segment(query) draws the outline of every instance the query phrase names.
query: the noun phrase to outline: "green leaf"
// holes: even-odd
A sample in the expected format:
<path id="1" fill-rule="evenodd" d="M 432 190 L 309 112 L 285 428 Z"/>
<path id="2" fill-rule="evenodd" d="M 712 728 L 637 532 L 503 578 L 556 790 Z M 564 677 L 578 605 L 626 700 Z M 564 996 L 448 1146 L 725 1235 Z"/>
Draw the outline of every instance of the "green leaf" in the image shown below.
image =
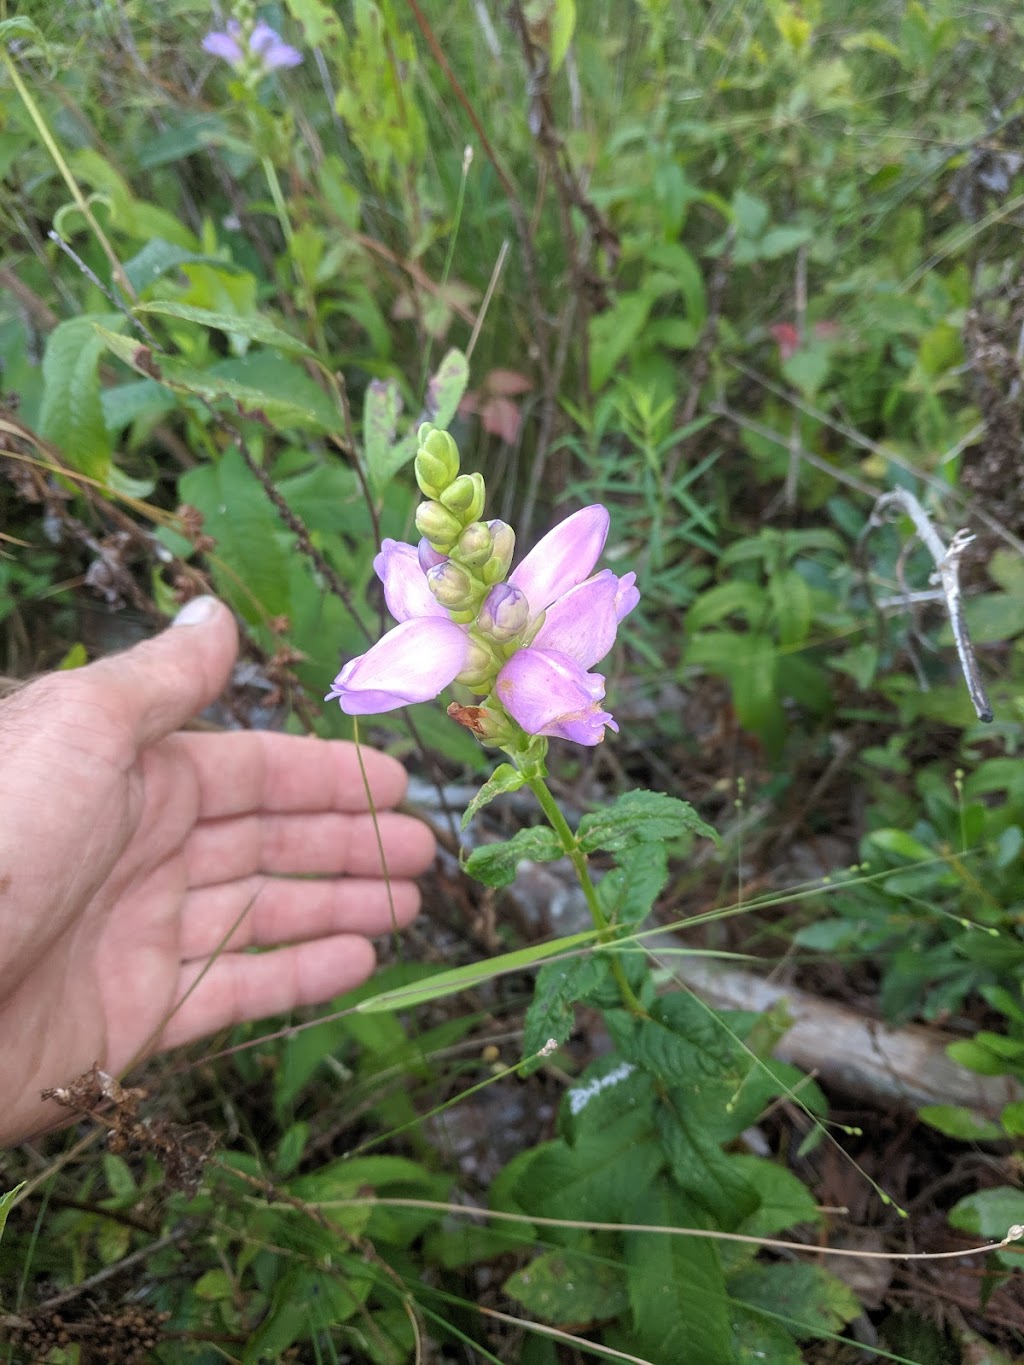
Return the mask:
<path id="1" fill-rule="evenodd" d="M 660 842 L 649 842 L 624 850 L 619 857 L 617 867 L 604 875 L 597 888 L 598 901 L 611 924 L 638 927 L 649 913 L 668 880 L 668 864 L 666 846 Z"/>
<path id="2" fill-rule="evenodd" d="M 1006 1137 L 1002 1126 L 961 1106 L 947 1105 L 931 1105 L 922 1107 L 918 1112 L 921 1120 L 945 1135 L 963 1141 L 992 1141 Z"/>
<path id="3" fill-rule="evenodd" d="M 157 421 L 176 406 L 177 401 L 174 395 L 161 385 L 152 380 L 144 379 L 102 389 L 100 395 L 103 414 L 110 433 L 119 433 L 136 421 L 142 419 Z"/>
<path id="4" fill-rule="evenodd" d="M 105 345 L 97 334 L 101 322 L 117 329 L 125 324 L 120 315 L 83 315 L 58 324 L 48 338 L 42 365 L 44 386 L 39 418 L 40 434 L 55 445 L 70 466 L 104 483 L 109 472 L 112 441 L 105 422 L 100 392 L 98 364 Z"/>
<path id="5" fill-rule="evenodd" d="M 641 335 L 648 318 L 652 304 L 651 296 L 642 292 L 627 292 L 620 295 L 611 309 L 593 316 L 589 325 L 590 363 L 590 385 L 595 391 L 603 388 L 618 364 Z"/>
<path id="6" fill-rule="evenodd" d="M 702 1365 L 734 1365 L 726 1290 L 717 1248 L 711 1240 L 641 1232 L 624 1233 L 625 1252 L 632 1319 L 631 1345 L 635 1352 L 654 1362 L 700 1361 Z M 662 1179 L 635 1203 L 629 1221 L 650 1224 L 660 1228 L 702 1226 L 691 1204 Z"/>
<path id="7" fill-rule="evenodd" d="M 423 982 L 378 993 L 356 1005 L 357 1012 L 368 1013 L 405 1009 L 465 990 L 502 975 L 521 971 L 537 963 L 593 942 L 598 931 L 592 930 L 522 949 L 480 962 L 435 974 Z"/>
<path id="8" fill-rule="evenodd" d="M 447 430 L 455 416 L 468 384 L 468 363 L 463 352 L 453 348 L 447 352 L 428 384 L 426 396 L 426 407 L 434 426 Z"/>
<path id="9" fill-rule="evenodd" d="M 264 426 L 329 431 L 341 431 L 341 419 L 325 396 L 303 371 L 269 352 L 215 365 L 206 370 L 197 370 L 172 357 L 163 355 L 129 337 L 119 336 L 94 323 L 95 330 L 109 349 L 136 372 L 153 379 L 176 393 L 202 400 L 212 405 L 225 402 L 231 405 L 235 419 L 258 421 Z M 233 377 L 237 373 L 252 375 L 262 387 L 240 382 Z"/>
<path id="10" fill-rule="evenodd" d="M 546 1322 L 574 1324 L 577 1328 L 615 1318 L 627 1308 L 628 1300 L 624 1275 L 618 1267 L 574 1251 L 556 1250 L 544 1253 L 513 1274 L 504 1284 L 504 1292 L 520 1302 L 528 1312 Z"/>
<path id="11" fill-rule="evenodd" d="M 512 764 L 502 763 L 493 772 L 469 803 L 461 821 L 461 829 L 465 830 L 477 812 L 500 795 L 513 793 L 525 785 L 526 779 Z"/>
<path id="12" fill-rule="evenodd" d="M 536 1054 L 551 1040 L 560 1045 L 570 1037 L 575 1023 L 575 1005 L 584 1000 L 590 992 L 604 985 L 611 977 L 611 967 L 607 957 L 585 954 L 565 960 L 545 964 L 538 974 L 532 1000 L 527 1010 L 523 1034 L 524 1074 L 530 1074 L 544 1063 Z"/>
<path id="13" fill-rule="evenodd" d="M 813 234 L 810 228 L 795 226 L 782 226 L 771 229 L 760 238 L 758 245 L 758 254 L 761 259 L 768 260 L 776 259 L 794 250 L 812 239 Z"/>
<path id="14" fill-rule="evenodd" d="M 729 1280 L 729 1297 L 750 1308 L 762 1310 L 769 1317 L 782 1320 L 797 1339 L 809 1337 L 826 1337 L 836 1334 L 862 1310 L 854 1293 L 838 1278 L 817 1266 L 799 1262 L 769 1265 L 749 1265 Z"/>
<path id="15" fill-rule="evenodd" d="M 736 191 L 733 197 L 731 208 L 737 231 L 740 235 L 749 238 L 759 238 L 768 220 L 770 207 L 764 202 L 741 189 Z"/>
<path id="16" fill-rule="evenodd" d="M 123 270 L 130 284 L 137 293 L 141 293 L 165 274 L 189 263 L 207 264 L 226 271 L 237 269 L 229 261 L 195 252 L 176 243 L 171 243 L 159 237 L 150 241 L 134 256 L 123 263 Z"/>
<path id="17" fill-rule="evenodd" d="M 819 343 L 811 342 L 801 347 L 781 365 L 782 371 L 787 380 L 807 398 L 813 398 L 818 392 L 828 375 L 831 364 L 831 358 L 827 347 Z"/>
<path id="18" fill-rule="evenodd" d="M 565 855 L 562 845 L 554 831 L 545 825 L 518 830 L 511 840 L 481 846 L 472 852 L 466 862 L 466 872 L 489 886 L 500 888 L 511 884 L 515 879 L 518 863 L 525 861 L 539 862 L 554 861 Z"/>
<path id="19" fill-rule="evenodd" d="M 204 532 L 215 541 L 213 568 L 219 592 L 247 620 L 257 625 L 266 617 L 290 614 L 289 569 L 291 539 L 263 490 L 237 450 L 230 447 L 216 464 L 201 466 L 187 472 L 178 483 L 181 500 L 198 508 L 204 517 Z"/>
<path id="20" fill-rule="evenodd" d="M 576 21 L 576 7 L 575 0 L 554 0 L 553 7 L 550 16 L 550 38 L 549 49 L 550 69 L 552 76 L 559 71 L 564 61 L 574 32 Z"/>
<path id="21" fill-rule="evenodd" d="M 384 381 L 374 380 L 368 385 L 364 399 L 363 422 L 364 449 L 369 480 L 376 494 L 382 493 L 396 473 L 415 456 L 417 445 L 416 432 L 411 432 L 396 443 L 395 438 L 401 407 L 400 389 L 396 380 L 390 378 Z"/>
<path id="22" fill-rule="evenodd" d="M 1024 1224 L 1024 1191 L 1013 1187 L 1001 1186 L 973 1193 L 960 1200 L 949 1213 L 948 1218 L 952 1226 L 986 1241 L 999 1242 L 1005 1237 L 1012 1226 Z M 993 1253 L 1001 1264 L 1010 1268 L 1020 1268 L 1022 1259 L 1019 1249 L 1010 1248 Z"/>
<path id="23" fill-rule="evenodd" d="M 690 833 L 720 841 L 717 832 L 701 819 L 689 803 L 659 792 L 632 790 L 618 797 L 612 805 L 600 811 L 584 815 L 580 821 L 577 836 L 579 847 L 587 853 L 600 849 L 615 852 L 640 844 L 669 841 Z"/>
<path id="24" fill-rule="evenodd" d="M 295 20 L 302 25 L 306 41 L 310 46 L 317 47 L 342 37 L 343 32 L 340 18 L 325 0 L 286 0 L 287 8 Z"/>
<path id="25" fill-rule="evenodd" d="M 1000 1116 L 1000 1121 L 1005 1132 L 1013 1137 L 1024 1137 L 1024 1100 L 1009 1103 L 1003 1109 Z"/>
<path id="26" fill-rule="evenodd" d="M 783 648 L 799 648 L 807 641 L 813 619 L 813 608 L 810 589 L 801 574 L 796 569 L 787 569 L 771 575 L 768 584 L 778 631 L 779 641 Z"/>
<path id="27" fill-rule="evenodd" d="M 243 336 L 252 341 L 271 346 L 286 353 L 302 355 L 317 361 L 317 355 L 308 345 L 260 315 L 241 315 L 222 312 L 175 301 L 156 300 L 135 304 L 133 312 L 149 315 L 156 315 L 195 323 L 231 336 Z"/>
<path id="28" fill-rule="evenodd" d="M 24 1186 L 26 1182 L 22 1182 L 10 1190 L 0 1194 L 0 1241 L 2 1239 L 7 1219 L 19 1192 Z"/>
<path id="29" fill-rule="evenodd" d="M 688 609 L 686 616 L 686 632 L 693 634 L 706 626 L 715 624 L 727 617 L 736 614 L 743 616 L 751 623 L 759 621 L 766 609 L 768 600 L 763 588 L 759 585 L 739 579 L 735 579 L 730 582 L 715 586 L 700 594 Z"/>
<path id="30" fill-rule="evenodd" d="M 236 1291 L 236 1287 L 226 1270 L 218 1267 L 205 1272 L 193 1286 L 193 1291 L 196 1297 L 203 1301 L 215 1301 L 231 1299 Z"/>

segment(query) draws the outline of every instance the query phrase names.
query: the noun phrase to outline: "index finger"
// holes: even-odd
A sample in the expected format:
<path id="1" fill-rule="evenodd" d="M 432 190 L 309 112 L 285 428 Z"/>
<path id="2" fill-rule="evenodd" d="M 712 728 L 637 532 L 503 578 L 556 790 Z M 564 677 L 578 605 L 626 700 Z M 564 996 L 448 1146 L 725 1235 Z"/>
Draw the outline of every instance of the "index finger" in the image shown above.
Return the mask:
<path id="1" fill-rule="evenodd" d="M 407 784 L 406 772 L 397 760 L 365 745 L 360 747 L 365 783 L 355 743 L 262 731 L 234 731 L 221 733 L 182 732 L 163 741 L 184 750 L 199 780 L 199 819 L 212 819 L 255 811 L 282 813 L 329 811 L 356 813 L 371 809 L 366 787 L 368 783 L 374 809 L 391 808 L 403 799 Z"/>

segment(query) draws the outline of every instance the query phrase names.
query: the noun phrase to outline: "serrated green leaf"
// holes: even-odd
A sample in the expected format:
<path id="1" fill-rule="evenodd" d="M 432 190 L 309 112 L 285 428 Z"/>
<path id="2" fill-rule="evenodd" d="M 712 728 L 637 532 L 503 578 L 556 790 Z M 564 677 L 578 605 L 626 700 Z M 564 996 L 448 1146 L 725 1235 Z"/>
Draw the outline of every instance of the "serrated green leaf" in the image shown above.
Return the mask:
<path id="1" fill-rule="evenodd" d="M 705 1239 L 632 1232 L 624 1234 L 634 1350 L 652 1362 L 700 1361 L 702 1365 L 734 1365 L 725 1281 L 715 1243 Z M 629 1221 L 647 1223 L 661 1228 L 702 1226 L 699 1214 L 666 1180 L 661 1180 L 636 1202 Z"/>
<path id="2" fill-rule="evenodd" d="M 537 963 L 593 942 L 597 936 L 597 930 L 592 930 L 522 949 L 481 962 L 435 974 L 423 982 L 379 993 L 359 1003 L 356 1008 L 361 1014 L 409 1008 L 468 989 L 499 976 L 520 971 Z"/>
<path id="3" fill-rule="evenodd" d="M 618 858 L 618 865 L 602 878 L 597 888 L 598 899 L 609 923 L 633 927 L 639 926 L 649 913 L 668 880 L 667 850 L 662 842 L 649 842 L 623 851 Z"/>
<path id="4" fill-rule="evenodd" d="M 39 419 L 40 434 L 55 445 L 70 466 L 104 483 L 109 470 L 112 442 L 103 414 L 98 367 L 104 344 L 96 333 L 105 330 L 100 323 L 119 329 L 125 321 L 118 315 L 85 315 L 58 324 L 48 338 L 43 360 L 43 393 Z"/>
<path id="5" fill-rule="evenodd" d="M 25 1182 L 21 1182 L 11 1190 L 0 1194 L 0 1241 L 2 1239 L 9 1214 L 20 1191 L 24 1186 Z"/>
<path id="6" fill-rule="evenodd" d="M 523 1041 L 524 1066 L 522 1074 L 529 1074 L 541 1065 L 543 1060 L 536 1055 L 551 1040 L 560 1045 L 572 1034 L 575 1021 L 575 1005 L 611 977 L 611 966 L 606 957 L 587 954 L 563 961 L 546 964 L 538 974 L 533 996 L 525 1018 Z"/>
<path id="7" fill-rule="evenodd" d="M 461 821 L 461 829 L 465 830 L 476 813 L 500 795 L 512 793 L 521 789 L 527 779 L 511 764 L 501 763 L 493 772 L 469 803 Z"/>
<path id="8" fill-rule="evenodd" d="M 466 862 L 466 872 L 489 886 L 498 888 L 510 885 L 515 879 L 518 863 L 525 861 L 540 862 L 553 861 L 565 855 L 562 845 L 552 829 L 546 826 L 536 826 L 518 830 L 511 840 L 481 846 L 472 852 Z"/>
<path id="9" fill-rule="evenodd" d="M 728 1280 L 729 1297 L 755 1310 L 759 1309 L 772 1319 L 784 1322 L 788 1330 L 799 1340 L 809 1337 L 828 1337 L 837 1333 L 862 1310 L 855 1295 L 841 1280 L 819 1267 L 798 1261 L 784 1264 L 765 1265 L 760 1263 L 746 1267 Z"/>
<path id="10" fill-rule="evenodd" d="M 520 1303 L 532 1315 L 552 1324 L 569 1323 L 581 1327 L 591 1323 L 606 1321 L 616 1317 L 626 1309 L 628 1301 L 624 1274 L 619 1268 L 599 1259 L 570 1250 L 553 1250 L 540 1255 L 510 1277 L 503 1286 L 505 1292 Z"/>
<path id="11" fill-rule="evenodd" d="M 447 430 L 455 416 L 468 384 L 469 373 L 467 360 L 463 352 L 453 348 L 447 352 L 427 386 L 426 404 L 430 419 L 435 427 Z"/>
<path id="12" fill-rule="evenodd" d="M 288 354 L 297 354 L 318 361 L 316 354 L 308 345 L 260 315 L 240 315 L 222 312 L 175 301 L 155 300 L 134 305 L 133 312 L 192 322 L 228 335 L 241 335 L 252 341 L 271 346 Z"/>
<path id="13" fill-rule="evenodd" d="M 635 845 L 676 839 L 688 832 L 720 842 L 717 832 L 700 817 L 689 803 L 659 792 L 633 790 L 622 795 L 609 807 L 601 811 L 584 815 L 580 822 L 577 836 L 579 845 L 586 853 L 599 849 L 615 853 Z"/>

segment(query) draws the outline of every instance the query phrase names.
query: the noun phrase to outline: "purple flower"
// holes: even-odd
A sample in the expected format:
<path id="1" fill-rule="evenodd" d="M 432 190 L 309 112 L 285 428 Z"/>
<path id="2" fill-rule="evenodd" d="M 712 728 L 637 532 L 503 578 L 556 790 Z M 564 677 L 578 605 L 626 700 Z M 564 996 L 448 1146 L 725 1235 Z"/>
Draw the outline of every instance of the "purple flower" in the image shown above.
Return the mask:
<path id="1" fill-rule="evenodd" d="M 260 20 L 255 25 L 248 39 L 248 55 L 256 66 L 267 72 L 281 68 L 297 66 L 302 60 L 302 54 L 282 40 L 279 34 L 264 21 Z M 228 62 L 235 70 L 239 70 L 247 63 L 247 54 L 242 42 L 242 29 L 238 21 L 234 19 L 228 21 L 226 32 L 209 32 L 203 39 L 202 46 L 205 51 Z"/>
<path id="2" fill-rule="evenodd" d="M 533 620 L 544 613 L 544 620 L 528 647 L 517 651 L 498 674 L 495 691 L 506 710 L 527 733 L 565 738 L 592 746 L 602 741 L 605 725 L 618 729 L 612 717 L 600 707 L 606 689 L 603 677 L 586 671 L 609 653 L 619 624 L 640 600 L 632 572 L 620 578 L 607 569 L 588 578 L 604 546 L 609 527 L 609 515 L 602 505 L 592 505 L 569 517 L 543 538 L 510 577 L 509 584 L 527 595 Z"/>
<path id="3" fill-rule="evenodd" d="M 386 539 L 374 561 L 374 570 L 382 582 L 388 610 L 400 624 L 381 638 L 368 652 L 346 664 L 336 678 L 326 700 L 338 699 L 342 710 L 348 714 L 375 714 L 436 697 L 463 670 L 469 655 L 469 640 L 465 627 L 456 624 L 431 593 L 415 546 Z"/>

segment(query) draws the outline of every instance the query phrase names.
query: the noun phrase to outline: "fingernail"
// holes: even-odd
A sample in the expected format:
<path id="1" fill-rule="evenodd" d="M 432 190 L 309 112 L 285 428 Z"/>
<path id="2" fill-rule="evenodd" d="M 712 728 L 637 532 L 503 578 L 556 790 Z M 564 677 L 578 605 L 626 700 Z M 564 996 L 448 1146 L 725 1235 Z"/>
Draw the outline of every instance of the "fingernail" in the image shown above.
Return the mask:
<path id="1" fill-rule="evenodd" d="M 218 601 L 214 596 L 204 595 L 192 599 L 184 605 L 174 618 L 171 626 L 193 626 L 205 623 L 211 618 L 218 605 Z"/>

